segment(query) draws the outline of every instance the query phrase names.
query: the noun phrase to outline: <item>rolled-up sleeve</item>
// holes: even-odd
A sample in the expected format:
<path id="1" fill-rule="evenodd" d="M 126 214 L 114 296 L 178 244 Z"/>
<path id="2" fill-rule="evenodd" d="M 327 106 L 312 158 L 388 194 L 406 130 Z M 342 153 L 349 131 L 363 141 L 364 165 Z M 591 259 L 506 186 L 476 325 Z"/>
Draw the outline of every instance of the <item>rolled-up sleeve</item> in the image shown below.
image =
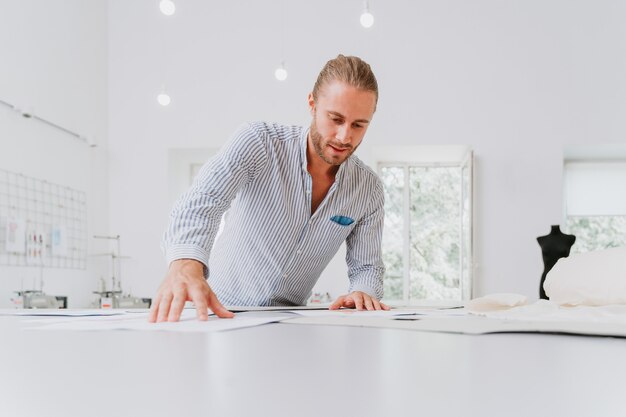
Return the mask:
<path id="1" fill-rule="evenodd" d="M 361 218 L 346 240 L 346 260 L 348 268 L 348 274 L 350 282 L 349 291 L 362 291 L 380 300 L 383 296 L 383 278 L 385 267 L 382 258 L 382 251 L 381 247 L 384 221 L 384 190 L 379 182 L 372 195 L 371 208 L 366 216 Z"/>

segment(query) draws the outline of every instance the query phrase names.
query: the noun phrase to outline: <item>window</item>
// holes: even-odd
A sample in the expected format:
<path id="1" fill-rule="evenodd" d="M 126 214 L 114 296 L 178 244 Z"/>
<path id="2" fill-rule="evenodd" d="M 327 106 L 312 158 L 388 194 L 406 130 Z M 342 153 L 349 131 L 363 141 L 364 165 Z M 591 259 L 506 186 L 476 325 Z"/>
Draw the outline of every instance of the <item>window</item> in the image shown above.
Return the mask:
<path id="1" fill-rule="evenodd" d="M 168 149 L 168 189 L 170 205 L 171 207 L 178 198 L 189 189 L 199 170 L 209 159 L 217 153 L 218 148 L 194 148 L 188 149 L 178 148 Z"/>
<path id="2" fill-rule="evenodd" d="M 219 148 L 193 148 L 189 149 L 169 149 L 168 169 L 169 185 L 169 194 L 172 208 L 176 201 L 186 192 L 189 190 L 202 167 L 206 164 L 207 161 L 218 153 Z M 222 233 L 224 225 L 224 218 L 222 217 L 221 222 L 216 237 Z"/>
<path id="3" fill-rule="evenodd" d="M 446 150 L 456 158 L 443 158 L 440 146 L 435 153 L 432 147 L 418 147 L 407 154 L 405 149 L 394 158 L 390 156 L 378 162 L 378 168 L 385 190 L 385 225 L 383 235 L 383 258 L 387 269 L 385 279 L 385 301 L 407 304 L 429 301 L 459 301 L 471 298 L 472 216 L 472 153 L 464 147 L 452 147 Z M 406 155 L 420 155 L 420 159 L 407 159 Z M 430 153 L 431 159 L 424 159 Z M 435 161 L 432 156 L 439 156 Z"/>
<path id="4" fill-rule="evenodd" d="M 576 242 L 572 248 L 572 253 L 578 253 L 620 246 L 626 246 L 626 185 L 626 160 L 608 160 L 596 159 L 590 160 L 577 159 L 564 161 L 564 184 L 566 232 L 577 236 Z"/>

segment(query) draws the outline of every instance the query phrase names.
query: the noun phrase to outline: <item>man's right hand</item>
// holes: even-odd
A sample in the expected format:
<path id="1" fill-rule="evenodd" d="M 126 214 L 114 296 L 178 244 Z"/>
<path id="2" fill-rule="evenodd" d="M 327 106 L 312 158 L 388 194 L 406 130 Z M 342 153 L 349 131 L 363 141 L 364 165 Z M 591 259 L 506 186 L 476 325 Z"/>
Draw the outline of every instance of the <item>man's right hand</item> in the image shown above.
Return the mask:
<path id="1" fill-rule="evenodd" d="M 208 309 L 212 310 L 220 318 L 231 318 L 235 315 L 226 309 L 219 301 L 204 277 L 204 266 L 201 262 L 191 259 L 180 259 L 171 263 L 167 274 L 159 289 L 152 305 L 149 317 L 149 322 L 175 322 L 179 320 L 186 301 L 192 301 L 195 305 L 198 320 L 208 320 Z"/>

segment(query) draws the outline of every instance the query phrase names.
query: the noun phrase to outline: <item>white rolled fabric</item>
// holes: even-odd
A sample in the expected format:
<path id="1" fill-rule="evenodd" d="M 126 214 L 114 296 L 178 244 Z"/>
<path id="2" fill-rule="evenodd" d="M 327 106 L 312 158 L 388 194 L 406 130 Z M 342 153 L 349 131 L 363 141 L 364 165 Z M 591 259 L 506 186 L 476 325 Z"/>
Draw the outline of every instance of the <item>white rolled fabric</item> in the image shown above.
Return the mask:
<path id="1" fill-rule="evenodd" d="M 553 268 L 548 272 L 544 285 L 545 291 L 550 300 L 560 305 L 568 305 L 575 306 L 579 305 L 598 306 L 616 304 L 626 304 L 626 247 L 620 247 L 572 255 L 566 258 L 559 259 Z"/>
<path id="2" fill-rule="evenodd" d="M 507 310 L 519 306 L 527 305 L 527 297 L 519 294 L 509 293 L 497 293 L 491 294 L 470 300 L 464 307 L 470 312 L 477 313 L 494 311 Z"/>

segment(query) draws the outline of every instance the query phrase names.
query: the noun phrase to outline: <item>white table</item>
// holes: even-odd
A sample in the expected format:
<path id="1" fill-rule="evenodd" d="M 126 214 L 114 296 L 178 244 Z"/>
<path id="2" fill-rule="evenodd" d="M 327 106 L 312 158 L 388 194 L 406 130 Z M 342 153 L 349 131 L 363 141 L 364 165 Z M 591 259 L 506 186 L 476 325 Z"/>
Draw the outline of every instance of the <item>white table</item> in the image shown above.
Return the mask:
<path id="1" fill-rule="evenodd" d="M 284 323 L 210 334 L 117 331 L 87 332 L 26 330 L 23 322 L 17 317 L 0 317 L 0 416 L 147 416 L 392 416 L 626 416 L 626 339 L 556 335 L 508 334 L 476 336 L 369 328 L 297 325 Z"/>

